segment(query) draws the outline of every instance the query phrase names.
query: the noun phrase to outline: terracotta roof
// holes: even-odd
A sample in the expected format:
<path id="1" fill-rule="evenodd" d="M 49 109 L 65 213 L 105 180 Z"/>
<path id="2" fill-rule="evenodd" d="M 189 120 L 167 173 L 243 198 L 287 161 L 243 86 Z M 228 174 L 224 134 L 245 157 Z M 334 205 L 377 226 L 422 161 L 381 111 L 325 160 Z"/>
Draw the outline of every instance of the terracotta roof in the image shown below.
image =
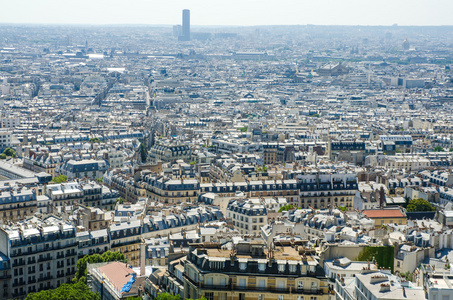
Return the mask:
<path id="1" fill-rule="evenodd" d="M 131 276 L 125 276 L 130 273 L 136 273 L 130 268 L 128 268 L 126 264 L 121 262 L 113 262 L 106 265 L 102 266 L 98 268 L 99 272 L 103 275 L 104 279 L 111 283 L 119 293 L 122 288 L 131 278 Z"/>
<path id="2" fill-rule="evenodd" d="M 406 215 L 402 213 L 400 209 L 375 209 L 371 210 L 364 210 L 363 213 L 366 217 L 371 218 L 404 218 L 407 216 Z"/>

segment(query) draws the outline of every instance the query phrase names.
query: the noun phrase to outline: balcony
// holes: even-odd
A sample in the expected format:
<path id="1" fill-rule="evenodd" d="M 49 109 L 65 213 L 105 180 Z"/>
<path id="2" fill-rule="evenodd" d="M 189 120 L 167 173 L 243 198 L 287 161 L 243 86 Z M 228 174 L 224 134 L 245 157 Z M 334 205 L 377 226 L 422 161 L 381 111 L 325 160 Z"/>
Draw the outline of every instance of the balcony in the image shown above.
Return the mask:
<path id="1" fill-rule="evenodd" d="M 70 257 L 78 255 L 74 252 L 69 252 L 71 253 L 67 253 L 66 252 L 65 257 Z"/>
<path id="2" fill-rule="evenodd" d="M 7 274 L 7 275 L 0 274 L 0 280 L 6 279 L 4 280 L 9 279 L 13 276 Z"/>
<path id="3" fill-rule="evenodd" d="M 15 263 L 13 263 L 13 267 L 15 267 L 24 266 L 26 263 L 24 259 L 23 261 L 19 261 Z"/>
<path id="4" fill-rule="evenodd" d="M 269 287 L 259 288 L 255 286 L 240 286 L 231 284 L 223 285 L 205 285 L 201 283 L 197 283 L 185 275 L 183 275 L 184 279 L 192 285 L 197 288 L 205 290 L 232 291 L 258 292 L 261 291 L 264 293 L 288 294 L 290 293 L 294 294 L 313 295 L 320 295 L 324 294 L 322 288 L 302 289 L 283 288 Z"/>
<path id="5" fill-rule="evenodd" d="M 54 259 L 50 256 L 45 256 L 47 257 L 40 257 L 38 260 L 38 262 L 41 262 L 53 260 Z"/>
<path id="6" fill-rule="evenodd" d="M 20 282 L 15 282 L 13 283 L 13 287 L 17 287 L 23 285 L 25 285 L 27 283 L 23 281 L 18 281 Z"/>
<path id="7" fill-rule="evenodd" d="M 53 279 L 53 276 L 49 275 L 50 276 L 46 276 L 38 278 L 38 282 L 46 281 L 49 280 Z"/>

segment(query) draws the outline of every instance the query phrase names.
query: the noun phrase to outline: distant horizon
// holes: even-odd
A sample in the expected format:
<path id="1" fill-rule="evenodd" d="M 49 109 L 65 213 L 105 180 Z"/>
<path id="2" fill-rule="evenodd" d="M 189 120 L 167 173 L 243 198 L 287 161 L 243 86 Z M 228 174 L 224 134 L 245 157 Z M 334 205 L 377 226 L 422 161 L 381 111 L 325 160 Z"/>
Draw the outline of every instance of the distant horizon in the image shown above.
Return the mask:
<path id="1" fill-rule="evenodd" d="M 282 0 L 278 2 L 266 0 L 249 0 L 245 1 L 235 0 L 226 1 L 216 0 L 207 1 L 203 0 L 128 0 L 80 0 L 76 2 L 65 2 L 54 0 L 16 0 L 2 2 L 2 24 L 65 25 L 132 25 L 169 26 L 181 24 L 182 18 L 182 9 L 189 9 L 191 13 L 191 22 L 196 26 L 225 26 L 230 27 L 267 26 L 315 25 L 322 26 L 391 26 L 398 23 L 400 27 L 413 26 L 453 26 L 453 20 L 450 15 L 453 10 L 453 0 L 342 0 Z"/>
<path id="2" fill-rule="evenodd" d="M 265 25 L 261 24 L 255 25 L 205 25 L 191 24 L 190 27 L 205 27 L 216 28 L 239 27 L 305 27 L 309 26 L 318 27 L 387 27 L 391 28 L 420 27 L 453 27 L 453 23 L 452 25 L 401 25 L 397 24 L 391 25 L 363 25 L 359 24 L 355 25 L 341 24 L 279 24 Z M 116 26 L 135 27 L 133 26 L 142 27 L 166 27 L 171 28 L 176 25 L 181 25 L 179 24 L 153 24 L 125 23 L 59 23 L 22 23 L 0 22 L 0 26 L 16 25 L 19 26 L 72 26 L 76 27 L 78 26 L 82 27 L 87 26 L 97 26 L 101 27 L 106 26 Z"/>

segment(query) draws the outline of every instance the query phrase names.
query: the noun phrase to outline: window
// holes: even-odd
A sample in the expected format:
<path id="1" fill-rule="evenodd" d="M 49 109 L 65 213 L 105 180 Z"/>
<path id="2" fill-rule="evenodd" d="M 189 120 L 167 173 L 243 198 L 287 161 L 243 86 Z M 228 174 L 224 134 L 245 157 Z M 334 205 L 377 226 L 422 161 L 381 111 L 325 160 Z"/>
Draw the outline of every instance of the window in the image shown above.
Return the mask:
<path id="1" fill-rule="evenodd" d="M 264 279 L 260 279 L 258 282 L 258 287 L 261 288 L 265 288 L 266 286 L 265 280 Z"/>
<path id="2" fill-rule="evenodd" d="M 302 281 L 298 281 L 297 284 L 297 290 L 303 290 L 304 288 L 304 282 Z"/>
<path id="3" fill-rule="evenodd" d="M 239 293 L 239 300 L 245 300 L 245 294 L 243 293 Z"/>
<path id="4" fill-rule="evenodd" d="M 206 292 L 208 293 L 204 293 L 206 294 L 204 295 L 207 300 L 214 300 L 214 293 L 212 292 Z"/>
<path id="5" fill-rule="evenodd" d="M 278 288 L 280 290 L 284 290 L 285 288 L 285 281 L 278 281 L 277 289 Z"/>
<path id="6" fill-rule="evenodd" d="M 259 294 L 258 296 L 258 300 L 264 300 L 265 299 L 263 294 Z"/>
<path id="7" fill-rule="evenodd" d="M 259 271 L 264 272 L 266 268 L 266 263 L 259 263 L 258 267 L 259 269 Z"/>
<path id="8" fill-rule="evenodd" d="M 227 279 L 225 278 L 221 278 L 220 281 L 220 285 L 223 286 L 227 286 Z"/>
<path id="9" fill-rule="evenodd" d="M 276 299 L 280 300 L 284 300 L 284 295 L 278 295 L 278 298 Z"/>
<path id="10" fill-rule="evenodd" d="M 213 284 L 213 278 L 211 277 L 209 277 L 206 279 L 206 283 L 208 286 L 212 286 Z"/>
<path id="11" fill-rule="evenodd" d="M 227 293 L 219 293 L 218 298 L 220 300 L 227 300 Z"/>
<path id="12" fill-rule="evenodd" d="M 278 270 L 281 274 L 282 273 L 285 271 L 286 264 L 278 264 Z"/>
<path id="13" fill-rule="evenodd" d="M 246 269 L 247 263 L 245 262 L 240 262 L 239 265 L 240 270 L 243 271 Z"/>
<path id="14" fill-rule="evenodd" d="M 239 285 L 238 283 L 239 287 L 246 287 L 246 279 L 242 278 L 240 279 L 239 280 Z"/>

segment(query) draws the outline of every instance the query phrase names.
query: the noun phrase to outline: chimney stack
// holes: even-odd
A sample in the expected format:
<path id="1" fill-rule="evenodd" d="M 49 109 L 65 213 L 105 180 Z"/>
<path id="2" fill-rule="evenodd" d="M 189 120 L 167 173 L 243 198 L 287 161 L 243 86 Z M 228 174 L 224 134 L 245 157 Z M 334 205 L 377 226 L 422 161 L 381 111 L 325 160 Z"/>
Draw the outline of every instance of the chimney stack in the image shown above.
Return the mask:
<path id="1" fill-rule="evenodd" d="M 145 264 L 146 266 L 146 244 L 144 239 L 141 240 L 140 249 L 140 276 L 142 276 L 146 275 Z"/>

